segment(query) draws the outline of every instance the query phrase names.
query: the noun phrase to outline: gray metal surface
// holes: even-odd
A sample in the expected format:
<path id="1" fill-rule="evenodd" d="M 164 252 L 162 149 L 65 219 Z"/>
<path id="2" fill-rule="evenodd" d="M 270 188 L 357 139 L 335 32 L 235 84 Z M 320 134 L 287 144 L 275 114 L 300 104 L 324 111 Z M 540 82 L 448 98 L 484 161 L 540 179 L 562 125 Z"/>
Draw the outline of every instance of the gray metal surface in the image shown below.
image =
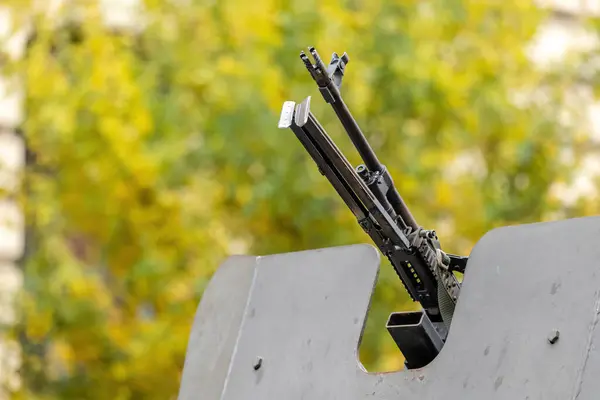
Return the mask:
<path id="1" fill-rule="evenodd" d="M 189 341 L 180 387 L 179 400 L 219 399 L 221 395 L 230 366 L 231 356 L 237 340 L 255 270 L 257 257 L 247 256 L 234 256 L 226 260 L 215 273 L 205 291 L 201 302 L 196 313 Z"/>
<path id="2" fill-rule="evenodd" d="M 360 245 L 239 260 L 244 262 L 228 261 L 215 276 L 204 296 L 193 327 L 181 386 L 180 399 L 225 400 L 258 399 L 341 399 L 352 400 L 375 399 L 437 399 L 462 400 L 501 399 L 588 400 L 600 398 L 600 359 L 598 322 L 600 307 L 600 217 L 500 228 L 485 235 L 473 249 L 447 343 L 437 358 L 423 369 L 382 374 L 368 374 L 357 361 L 357 349 L 379 265 L 379 254 L 372 246 Z M 546 338 L 553 329 L 560 331 L 560 339 L 551 345 Z M 220 361 L 220 368 L 210 368 L 203 364 L 207 361 Z M 254 369 L 256 357 L 263 357 L 261 368 Z M 236 271 L 250 271 L 254 274 L 236 277 Z"/>

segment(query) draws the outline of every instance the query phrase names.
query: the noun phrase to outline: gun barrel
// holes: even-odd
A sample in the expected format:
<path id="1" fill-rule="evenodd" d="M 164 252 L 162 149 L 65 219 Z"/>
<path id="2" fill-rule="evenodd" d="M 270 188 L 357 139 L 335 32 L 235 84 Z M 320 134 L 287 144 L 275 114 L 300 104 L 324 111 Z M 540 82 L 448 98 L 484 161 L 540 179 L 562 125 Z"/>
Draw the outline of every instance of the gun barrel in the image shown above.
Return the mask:
<path id="1" fill-rule="evenodd" d="M 344 102 L 337 87 L 332 88 L 328 87 L 335 101 L 331 103 L 331 105 L 341 122 L 354 145 L 364 162 L 369 171 L 383 172 L 384 168 L 382 163 L 378 159 L 363 133 Z M 396 213 L 400 215 L 405 224 L 414 230 L 418 229 L 419 225 L 409 209 L 407 205 L 395 187 L 393 185 L 386 194 L 387 199 Z"/>
<path id="2" fill-rule="evenodd" d="M 387 173 L 391 182 L 391 177 L 377 157 L 355 119 L 350 112 L 341 95 L 340 87 L 345 66 L 348 60 L 347 56 L 340 59 L 335 53 L 329 68 L 326 67 L 315 48 L 310 46 L 309 51 L 315 61 L 314 66 L 302 51 L 300 56 L 306 67 L 317 84 L 324 99 L 331 105 L 355 147 L 369 171 L 381 174 Z M 393 184 L 387 192 L 378 194 L 381 201 L 389 203 L 395 214 L 401 216 L 402 224 L 415 230 L 419 228 L 419 225 Z"/>
<path id="3" fill-rule="evenodd" d="M 381 171 L 383 167 L 382 163 L 381 163 L 355 120 L 338 92 L 335 100 L 331 105 L 337 115 L 358 152 L 364 162 L 369 171 Z"/>
<path id="4" fill-rule="evenodd" d="M 308 49 L 315 61 L 315 69 L 302 51 L 301 57 L 317 83 L 320 90 L 328 103 L 330 103 L 366 166 L 371 171 L 381 171 L 383 167 L 361 130 L 358 124 L 351 114 L 348 108 L 342 98 L 338 87 L 332 79 L 328 76 L 328 69 L 313 46 Z M 341 85 L 341 76 L 339 82 Z"/>
<path id="5" fill-rule="evenodd" d="M 382 172 L 384 168 L 362 132 L 356 121 L 352 116 L 348 108 L 344 102 L 338 90 L 336 90 L 337 97 L 334 93 L 335 100 L 331 105 L 344 127 L 354 145 L 364 162 L 368 170 L 373 171 Z M 387 199 L 396 213 L 400 215 L 405 224 L 414 229 L 418 229 L 418 224 L 401 196 L 398 192 L 395 187 L 391 187 L 386 196 Z"/>

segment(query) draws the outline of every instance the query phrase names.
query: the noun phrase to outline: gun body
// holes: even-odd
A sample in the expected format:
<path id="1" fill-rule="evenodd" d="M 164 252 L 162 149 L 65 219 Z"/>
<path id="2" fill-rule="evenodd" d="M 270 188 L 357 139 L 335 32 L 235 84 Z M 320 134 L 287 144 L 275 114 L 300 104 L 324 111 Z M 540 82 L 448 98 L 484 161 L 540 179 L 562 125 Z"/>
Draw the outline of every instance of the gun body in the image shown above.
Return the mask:
<path id="1" fill-rule="evenodd" d="M 310 110 L 310 96 L 299 104 L 289 101 L 284 103 L 279 123 L 281 129 L 291 129 L 319 168 L 357 219 L 360 225 L 384 255 L 388 258 L 412 299 L 420 303 L 424 310 L 416 313 L 396 313 L 391 316 L 387 327 L 406 358 L 408 368 L 417 368 L 430 362 L 440 350 L 446 338 L 460 289 L 460 284 L 452 271 L 464 272 L 467 258 L 447 254 L 442 251 L 435 231 L 425 230 L 419 226 L 396 188 L 388 171 L 379 160 L 341 97 L 340 88 L 343 75 L 349 57 L 345 54 L 341 57 L 334 53 L 329 66 L 325 66 L 314 48 L 309 48 L 315 64 L 302 51 L 301 58 L 317 85 L 325 101 L 331 105 L 365 164 L 354 168 L 342 153 Z"/>

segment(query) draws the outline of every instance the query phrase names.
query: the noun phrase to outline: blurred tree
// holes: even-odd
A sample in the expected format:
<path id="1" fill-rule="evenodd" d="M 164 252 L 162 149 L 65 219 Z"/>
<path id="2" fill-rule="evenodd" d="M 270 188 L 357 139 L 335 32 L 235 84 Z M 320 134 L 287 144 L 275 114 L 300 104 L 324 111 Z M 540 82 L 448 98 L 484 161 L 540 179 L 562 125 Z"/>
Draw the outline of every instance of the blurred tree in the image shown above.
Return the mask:
<path id="1" fill-rule="evenodd" d="M 23 398 L 148 399 L 174 398 L 193 316 L 202 291 L 212 272 L 228 253 L 266 254 L 369 241 L 290 132 L 276 129 L 282 101 L 320 95 L 297 56 L 304 46 L 315 44 L 322 53 L 348 51 L 351 58 L 343 87 L 347 102 L 422 225 L 437 229 L 447 250 L 465 254 L 481 235 L 497 225 L 541 220 L 560 207 L 549 191 L 553 183 L 567 181 L 579 158 L 559 158 L 561 150 L 575 148 L 582 139 L 557 122 L 566 83 L 534 69 L 524 52 L 544 15 L 528 1 L 519 3 L 446 0 L 409 1 L 377 0 L 280 1 L 262 0 L 185 1 L 147 0 L 137 14 L 141 27 L 108 29 L 96 1 L 71 1 L 48 17 L 25 1 L 13 1 L 14 15 L 34 28 L 25 59 L 3 67 L 6 73 L 19 73 L 26 85 L 26 120 L 22 129 L 29 149 L 24 194 L 29 230 L 21 324 L 17 329 L 24 350 Z M 394 369 L 403 361 L 383 328 L 388 312 L 412 307 L 390 267 L 383 265 L 360 355 L 368 369 Z M 317 100 L 312 108 L 353 162 L 358 161 L 328 105 Z M 542 101 L 531 101 L 524 107 L 515 106 L 516 94 L 533 94 L 542 86 L 548 89 Z"/>

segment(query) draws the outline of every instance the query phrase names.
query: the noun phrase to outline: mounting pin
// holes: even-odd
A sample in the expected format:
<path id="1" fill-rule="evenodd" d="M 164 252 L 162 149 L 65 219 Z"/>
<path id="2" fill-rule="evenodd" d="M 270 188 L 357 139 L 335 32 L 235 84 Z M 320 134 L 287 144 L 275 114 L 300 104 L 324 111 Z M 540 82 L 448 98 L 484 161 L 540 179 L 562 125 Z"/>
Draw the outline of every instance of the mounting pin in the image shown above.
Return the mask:
<path id="1" fill-rule="evenodd" d="M 261 369 L 263 358 L 261 357 L 257 357 L 255 361 L 253 366 L 254 370 L 258 370 L 260 367 Z"/>
<path id="2" fill-rule="evenodd" d="M 550 344 L 555 344 L 559 339 L 560 333 L 557 329 L 553 329 L 548 336 L 548 338 L 547 339 Z"/>

